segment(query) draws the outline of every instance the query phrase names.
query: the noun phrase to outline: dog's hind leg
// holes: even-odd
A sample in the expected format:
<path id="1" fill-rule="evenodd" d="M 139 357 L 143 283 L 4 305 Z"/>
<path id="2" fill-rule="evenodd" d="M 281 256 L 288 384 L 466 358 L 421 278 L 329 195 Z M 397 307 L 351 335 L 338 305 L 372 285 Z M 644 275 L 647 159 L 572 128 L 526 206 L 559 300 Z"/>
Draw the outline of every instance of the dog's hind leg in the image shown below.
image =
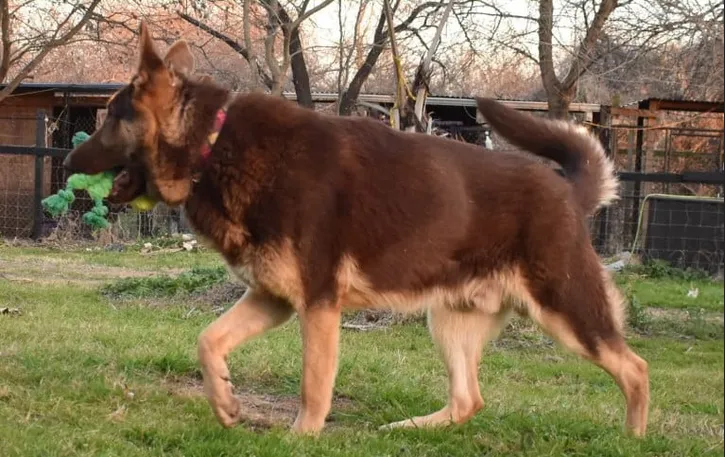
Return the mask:
<path id="1" fill-rule="evenodd" d="M 578 273 L 571 273 L 572 277 L 564 281 L 532 281 L 529 288 L 530 295 L 529 314 L 555 339 L 565 347 L 604 369 L 613 377 L 624 395 L 627 405 L 626 427 L 636 436 L 642 436 L 646 433 L 649 398 L 649 379 L 647 363 L 630 349 L 624 340 L 621 328 L 621 297 L 609 280 L 605 278 L 598 263 L 595 268 L 591 262 L 588 267 L 582 266 Z"/>
<path id="2" fill-rule="evenodd" d="M 476 308 L 464 310 L 458 310 L 443 306 L 429 308 L 428 317 L 429 328 L 434 341 L 441 352 L 447 369 L 449 380 L 449 396 L 447 405 L 440 410 L 429 415 L 396 422 L 383 426 L 384 429 L 400 427 L 430 427 L 465 422 L 473 416 L 484 406 L 478 382 L 478 368 L 483 347 L 486 342 L 496 337 L 507 321 L 510 313 L 506 309 L 493 314 Z"/>
<path id="3" fill-rule="evenodd" d="M 264 292 L 250 288 L 238 302 L 204 330 L 199 338 L 198 352 L 203 375 L 205 392 L 214 412 L 220 423 L 226 427 L 231 427 L 241 420 L 238 400 L 233 396 L 229 370 L 226 361 L 227 355 L 237 346 L 245 341 L 285 322 L 290 318 L 294 310 L 289 304 Z"/>

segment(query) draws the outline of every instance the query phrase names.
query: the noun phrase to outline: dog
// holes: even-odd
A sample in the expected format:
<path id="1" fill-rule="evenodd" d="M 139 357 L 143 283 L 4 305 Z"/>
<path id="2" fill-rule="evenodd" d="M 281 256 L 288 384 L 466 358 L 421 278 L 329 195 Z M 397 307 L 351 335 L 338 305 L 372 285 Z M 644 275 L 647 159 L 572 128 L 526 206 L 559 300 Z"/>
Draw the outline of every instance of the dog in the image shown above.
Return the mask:
<path id="1" fill-rule="evenodd" d="M 233 94 L 209 80 L 193 79 L 194 60 L 186 41 L 173 43 L 163 58 L 157 53 L 145 24 L 140 25 L 140 66 L 130 82 L 109 101 L 107 118 L 98 131 L 66 157 L 66 169 L 90 174 L 113 169 L 117 174 L 109 200 L 123 204 L 144 193 L 172 207 L 182 206 L 194 231 L 220 253 L 233 273 L 249 286 L 242 298 L 199 335 L 198 352 L 206 395 L 219 422 L 227 428 L 240 422 L 240 406 L 233 393 L 226 357 L 235 347 L 287 321 L 296 312 L 304 345 L 300 408 L 291 430 L 315 435 L 323 429 L 330 408 L 337 367 L 341 311 L 345 309 L 386 308 L 402 312 L 427 310 L 429 330 L 443 357 L 449 377 L 448 403 L 440 411 L 390 424 L 384 427 L 431 427 L 467 421 L 484 406 L 478 383 L 478 366 L 484 344 L 497 336 L 513 311 L 528 315 L 561 345 L 606 370 L 614 379 L 626 398 L 626 428 L 638 437 L 646 433 L 649 397 L 648 364 L 626 345 L 623 335 L 623 301 L 592 246 L 586 220 L 598 209 L 617 198 L 617 184 L 611 163 L 597 140 L 582 128 L 521 113 L 492 100 L 477 98 L 478 108 L 496 133 L 518 148 L 561 164 L 561 173 L 530 158 L 422 134 L 398 132 L 374 120 L 318 114 L 281 98 L 263 94 Z"/>

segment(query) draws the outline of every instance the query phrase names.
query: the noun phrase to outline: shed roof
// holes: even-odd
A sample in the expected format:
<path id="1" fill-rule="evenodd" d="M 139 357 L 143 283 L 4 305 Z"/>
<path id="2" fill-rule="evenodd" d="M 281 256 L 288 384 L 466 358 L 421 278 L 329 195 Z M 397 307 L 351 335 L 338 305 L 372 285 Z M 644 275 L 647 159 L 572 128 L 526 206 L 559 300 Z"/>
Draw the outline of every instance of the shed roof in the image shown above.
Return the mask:
<path id="1" fill-rule="evenodd" d="M 690 100 L 684 99 L 651 97 L 634 103 L 638 105 L 639 109 L 657 110 L 666 111 L 703 112 L 724 113 L 725 102 L 721 101 Z"/>
<path id="2" fill-rule="evenodd" d="M 86 84 L 64 83 L 23 83 L 17 87 L 13 93 L 18 95 L 27 94 L 35 94 L 45 92 L 60 92 L 72 95 L 109 95 L 122 88 L 125 84 L 115 83 L 100 83 Z M 473 97 L 438 96 L 430 96 L 427 100 L 428 104 L 432 106 L 466 107 L 475 108 L 477 103 Z M 501 102 L 516 109 L 531 111 L 548 111 L 548 106 L 546 102 L 539 101 L 502 99 Z M 357 98 L 362 102 L 384 104 L 392 104 L 394 99 L 392 94 L 383 94 L 363 93 Z M 570 107 L 571 112 L 591 113 L 600 111 L 601 105 L 590 103 L 572 103 Z M 334 92 L 313 92 L 313 101 L 323 103 L 335 103 L 338 99 L 338 94 Z M 286 92 L 282 95 L 291 100 L 296 100 L 296 94 L 292 92 Z M 0 90 L 6 86 L 0 83 Z"/>

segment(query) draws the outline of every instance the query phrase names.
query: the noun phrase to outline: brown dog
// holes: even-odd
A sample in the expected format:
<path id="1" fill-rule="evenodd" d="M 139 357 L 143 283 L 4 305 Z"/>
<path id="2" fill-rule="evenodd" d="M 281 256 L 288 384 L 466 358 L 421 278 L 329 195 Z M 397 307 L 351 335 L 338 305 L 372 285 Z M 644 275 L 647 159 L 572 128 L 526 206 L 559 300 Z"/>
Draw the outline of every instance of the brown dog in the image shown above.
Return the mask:
<path id="1" fill-rule="evenodd" d="M 646 433 L 649 384 L 647 364 L 630 350 L 622 336 L 622 300 L 612 284 L 590 242 L 586 218 L 617 195 L 611 164 L 596 139 L 572 125 L 533 118 L 490 100 L 479 99 L 479 109 L 499 134 L 523 149 L 561 163 L 565 176 L 528 158 L 425 135 L 398 132 L 370 119 L 321 115 L 269 95 L 233 95 L 211 82 L 191 79 L 194 62 L 187 44 L 177 41 L 161 59 L 145 27 L 141 25 L 141 61 L 135 77 L 109 103 L 108 117 L 100 129 L 66 158 L 68 169 L 90 173 L 113 169 L 120 171 L 111 199 L 126 202 L 145 192 L 171 206 L 184 205 L 190 224 L 220 252 L 233 272 L 250 286 L 243 298 L 203 332 L 198 343 L 206 393 L 220 423 L 232 427 L 239 419 L 240 406 L 234 396 L 225 358 L 236 346 L 285 322 L 296 312 L 301 323 L 303 343 L 302 406 L 292 429 L 299 432 L 319 432 L 330 409 L 336 371 L 341 309 L 346 308 L 391 308 L 398 311 L 428 310 L 430 331 L 444 358 L 449 376 L 449 403 L 439 412 L 395 423 L 390 426 L 430 426 L 467 421 L 484 405 L 478 386 L 478 362 L 485 342 L 496 336 L 513 310 L 528 314 L 564 346 L 610 372 L 627 399 L 627 425 L 637 436 Z"/>

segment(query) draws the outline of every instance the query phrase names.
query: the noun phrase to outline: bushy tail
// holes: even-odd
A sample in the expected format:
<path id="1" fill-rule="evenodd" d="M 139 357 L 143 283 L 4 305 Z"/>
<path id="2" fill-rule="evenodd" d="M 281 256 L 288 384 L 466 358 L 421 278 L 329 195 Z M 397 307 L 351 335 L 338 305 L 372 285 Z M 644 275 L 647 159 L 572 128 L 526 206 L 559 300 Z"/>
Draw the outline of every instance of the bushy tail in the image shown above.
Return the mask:
<path id="1" fill-rule="evenodd" d="M 495 131 L 513 145 L 539 156 L 553 160 L 561 165 L 575 189 L 574 194 L 585 213 L 591 215 L 599 208 L 609 204 L 618 197 L 618 185 L 612 161 L 607 157 L 599 141 L 583 127 L 567 122 L 539 118 L 513 109 L 491 99 L 477 98 L 478 109 Z"/>

